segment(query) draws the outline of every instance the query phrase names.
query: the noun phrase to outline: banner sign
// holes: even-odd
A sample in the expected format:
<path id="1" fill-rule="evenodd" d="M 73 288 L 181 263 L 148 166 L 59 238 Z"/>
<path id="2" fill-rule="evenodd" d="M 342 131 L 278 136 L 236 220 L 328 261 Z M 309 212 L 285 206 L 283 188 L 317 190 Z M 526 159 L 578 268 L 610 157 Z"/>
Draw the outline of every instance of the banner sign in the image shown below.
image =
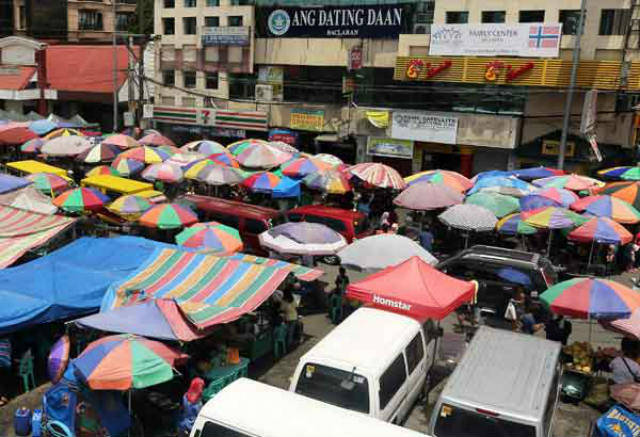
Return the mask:
<path id="1" fill-rule="evenodd" d="M 233 26 L 229 27 L 204 27 L 202 34 L 202 46 L 246 46 L 250 45 L 250 38 L 249 40 L 250 31 L 250 27 L 238 27 Z"/>
<path id="2" fill-rule="evenodd" d="M 288 129 L 275 128 L 269 130 L 269 134 L 268 139 L 270 141 L 278 141 L 295 146 L 297 144 L 299 135 L 298 132 L 293 131 Z"/>
<path id="3" fill-rule="evenodd" d="M 413 159 L 413 154 L 414 142 L 409 140 L 403 140 L 387 138 L 382 138 L 368 137 L 367 142 L 367 154 L 370 155 L 406 159 Z"/>
<path id="4" fill-rule="evenodd" d="M 433 24 L 431 28 L 431 38 L 429 54 L 433 56 L 492 56 L 537 57 L 558 57 L 561 37 L 562 24 L 524 23 L 515 24 L 493 23 L 483 24 Z"/>
<path id="5" fill-rule="evenodd" d="M 314 6 L 267 8 L 260 8 L 257 12 L 259 26 L 264 26 L 259 33 L 267 37 L 348 38 L 397 38 L 402 29 L 403 19 L 403 5 L 353 5 L 349 6 Z"/>
<path id="6" fill-rule="evenodd" d="M 293 129 L 320 132 L 324 130 L 324 110 L 315 110 L 301 109 L 293 108 L 290 113 L 290 128 Z"/>
<path id="7" fill-rule="evenodd" d="M 456 144 L 457 137 L 458 117 L 445 114 L 420 111 L 394 111 L 392 118 L 391 134 L 392 138 L 449 144 Z"/>

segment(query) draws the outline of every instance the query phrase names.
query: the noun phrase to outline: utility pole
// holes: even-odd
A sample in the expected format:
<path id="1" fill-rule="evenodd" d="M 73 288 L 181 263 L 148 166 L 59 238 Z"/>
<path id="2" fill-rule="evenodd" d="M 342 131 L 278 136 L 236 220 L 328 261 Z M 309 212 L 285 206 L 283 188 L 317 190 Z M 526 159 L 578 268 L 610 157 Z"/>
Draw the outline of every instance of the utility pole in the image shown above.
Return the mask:
<path id="1" fill-rule="evenodd" d="M 580 49 L 581 39 L 584 27 L 584 21 L 586 13 L 586 0 L 581 0 L 581 5 L 578 26 L 572 60 L 572 67 L 569 87 L 567 91 L 563 120 L 563 125 L 557 164 L 557 168 L 561 170 L 564 168 L 564 164 L 566 149 L 568 133 L 570 125 L 571 113 L 571 109 L 573 102 L 573 97 L 578 67 L 580 60 Z"/>
<path id="2" fill-rule="evenodd" d="M 113 132 L 116 132 L 118 127 L 118 63 L 117 42 L 116 21 L 117 11 L 116 4 L 116 0 L 112 0 L 112 6 L 113 18 L 112 22 L 113 26 L 112 40 L 113 50 L 113 128 Z"/>
<path id="3" fill-rule="evenodd" d="M 134 62 L 133 49 L 134 49 L 133 36 L 130 35 L 128 38 L 128 47 L 129 45 L 128 54 L 128 111 L 134 114 L 135 90 Z"/>
<path id="4" fill-rule="evenodd" d="M 144 27 L 144 21 L 145 17 L 144 12 L 144 0 L 137 0 L 138 10 L 138 19 L 139 25 L 138 32 L 143 34 L 140 46 L 140 51 L 138 63 L 138 77 L 139 81 L 138 86 L 138 105 L 136 115 L 137 126 L 142 127 L 144 100 L 145 99 L 144 92 L 144 57 L 149 38 Z"/>

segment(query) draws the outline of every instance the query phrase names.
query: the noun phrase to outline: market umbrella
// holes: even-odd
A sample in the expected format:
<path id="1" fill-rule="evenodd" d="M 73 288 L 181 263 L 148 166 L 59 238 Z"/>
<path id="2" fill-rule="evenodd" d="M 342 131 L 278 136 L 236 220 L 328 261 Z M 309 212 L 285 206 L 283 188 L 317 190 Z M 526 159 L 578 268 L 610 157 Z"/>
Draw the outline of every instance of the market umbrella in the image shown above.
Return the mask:
<path id="1" fill-rule="evenodd" d="M 57 138 L 61 137 L 78 136 L 84 136 L 84 135 L 81 131 L 74 129 L 66 128 L 62 128 L 53 131 L 43 137 L 48 140 Z"/>
<path id="2" fill-rule="evenodd" d="M 520 210 L 520 205 L 518 199 L 512 196 L 509 196 L 497 193 L 487 192 L 478 192 L 469 196 L 465 199 L 465 203 L 481 206 L 489 210 L 498 218 L 500 218 Z"/>
<path id="3" fill-rule="evenodd" d="M 447 185 L 439 185 L 429 182 L 420 182 L 410 185 L 394 198 L 393 203 L 398 206 L 409 209 L 426 211 L 430 210 L 446 208 L 463 202 L 464 196 L 462 193 L 451 188 Z"/>
<path id="4" fill-rule="evenodd" d="M 144 197 L 137 195 L 124 195 L 119 197 L 109 205 L 107 207 L 108 210 L 116 214 L 129 219 L 136 219 L 140 217 L 140 215 L 149 210 L 152 206 L 151 202 Z"/>
<path id="5" fill-rule="evenodd" d="M 342 265 L 348 268 L 368 272 L 375 271 L 401 263 L 412 257 L 417 256 L 425 262 L 432 265 L 437 264 L 438 260 L 421 246 L 411 239 L 404 236 L 393 234 L 379 234 L 356 240 L 346 247 L 338 252 Z"/>
<path id="6" fill-rule="evenodd" d="M 102 208 L 109 200 L 109 198 L 98 190 L 91 188 L 81 187 L 83 188 L 77 188 L 66 191 L 53 199 L 53 204 L 65 211 L 76 213 L 91 211 L 96 211 Z"/>
<path id="7" fill-rule="evenodd" d="M 143 162 L 133 159 L 125 157 L 121 154 L 112 162 L 111 167 L 118 172 L 119 176 L 127 177 L 132 176 L 137 174 L 144 169 L 145 166 Z"/>
<path id="8" fill-rule="evenodd" d="M 279 253 L 299 255 L 325 256 L 334 255 L 340 250 L 347 246 L 347 242 L 342 235 L 325 225 L 316 223 L 300 222 L 289 222 L 277 226 L 264 232 L 259 235 L 260 245 Z"/>
<path id="9" fill-rule="evenodd" d="M 166 145 L 175 146 L 174 142 L 168 138 L 158 133 L 149 133 L 141 138 L 138 142 L 143 145 L 152 146 L 161 146 Z"/>
<path id="10" fill-rule="evenodd" d="M 20 146 L 20 152 L 25 153 L 35 154 L 40 153 L 40 151 L 45 142 L 46 141 L 38 137 L 33 139 L 29 140 L 24 143 Z"/>
<path id="11" fill-rule="evenodd" d="M 342 160 L 334 155 L 326 153 L 322 153 L 312 156 L 316 159 L 326 163 L 333 167 L 337 167 L 343 165 L 344 163 Z"/>
<path id="12" fill-rule="evenodd" d="M 427 170 L 429 171 L 424 171 L 405 178 L 405 181 L 409 186 L 421 182 L 430 182 L 434 184 L 440 184 L 445 185 L 459 192 L 464 193 L 473 186 L 473 183 L 466 177 L 456 172 L 445 170 Z"/>
<path id="13" fill-rule="evenodd" d="M 57 137 L 46 142 L 41 148 L 41 153 L 50 156 L 58 157 L 75 156 L 93 147 L 86 137 L 73 135 L 71 136 L 63 136 Z"/>
<path id="14" fill-rule="evenodd" d="M 253 174 L 247 178 L 242 182 L 242 185 L 254 192 L 265 193 L 271 193 L 276 186 L 281 182 L 281 178 L 275 174 L 271 172 L 259 172 Z"/>
<path id="15" fill-rule="evenodd" d="M 520 198 L 520 209 L 523 211 L 528 211 L 544 207 L 551 206 L 568 208 L 573 203 L 579 199 L 577 195 L 571 191 L 558 188 L 548 188 L 546 189 L 541 189 L 533 193 Z"/>
<path id="16" fill-rule="evenodd" d="M 101 144 L 118 147 L 120 149 L 129 149 L 139 147 L 140 143 L 132 137 L 128 135 L 122 134 L 115 134 L 108 136 L 102 140 Z"/>
<path id="17" fill-rule="evenodd" d="M 620 223 L 629 224 L 634 224 L 640 222 L 640 212 L 628 203 L 617 198 L 607 195 L 593 195 L 578 200 L 571 205 L 571 209 L 576 211 L 585 212 L 591 215 L 599 217 L 608 217 Z"/>
<path id="18" fill-rule="evenodd" d="M 475 175 L 471 180 L 474 185 L 482 179 L 485 178 L 504 177 L 506 178 L 515 177 L 512 171 L 494 170 L 490 170 L 488 171 L 480 172 Z"/>
<path id="19" fill-rule="evenodd" d="M 601 181 L 588 177 L 574 174 L 569 175 L 555 176 L 533 180 L 533 184 L 540 187 L 547 188 L 561 188 L 573 191 L 584 191 L 604 185 Z"/>
<path id="20" fill-rule="evenodd" d="M 156 149 L 164 152 L 171 157 L 172 156 L 181 153 L 181 150 L 175 146 L 171 145 L 163 145 L 155 147 Z"/>
<path id="21" fill-rule="evenodd" d="M 34 185 L 40 192 L 51 195 L 62 190 L 64 190 L 70 187 L 71 181 L 56 174 L 50 173 L 34 173 L 26 176 L 26 179 L 32 181 Z"/>
<path id="22" fill-rule="evenodd" d="M 494 230 L 498 220 L 493 212 L 484 207 L 472 204 L 461 204 L 452 206 L 438 216 L 439 220 L 447 226 L 465 231 L 486 232 Z"/>
<path id="23" fill-rule="evenodd" d="M 607 329 L 635 339 L 640 340 L 640 309 L 635 309 L 632 313 L 630 317 L 616 320 L 606 320 L 599 322 Z"/>
<path id="24" fill-rule="evenodd" d="M 160 205 L 155 205 L 144 213 L 139 219 L 139 223 L 147 227 L 162 229 L 176 229 L 194 224 L 198 221 L 198 217 L 190 210 L 178 204 L 158 204 Z"/>
<path id="25" fill-rule="evenodd" d="M 310 174 L 326 171 L 332 168 L 332 166 L 320 160 L 310 157 L 308 158 L 299 158 L 293 159 L 281 165 L 281 168 L 283 175 L 293 178 L 303 178 Z"/>
<path id="26" fill-rule="evenodd" d="M 555 168 L 540 166 L 534 167 L 522 169 L 514 170 L 513 175 L 520 179 L 527 180 L 532 180 L 555 176 L 559 176 L 564 174 L 564 171 Z"/>
<path id="27" fill-rule="evenodd" d="M 634 182 L 617 182 L 608 184 L 603 187 L 594 190 L 595 194 L 609 195 L 627 202 L 637 209 L 640 209 L 640 182 Z"/>
<path id="28" fill-rule="evenodd" d="M 347 175 L 343 172 L 335 169 L 328 170 L 316 173 L 310 174 L 303 179 L 303 182 L 308 188 L 321 191 L 330 194 L 344 194 L 352 190 L 352 188 Z"/>
<path id="29" fill-rule="evenodd" d="M 418 257 L 414 256 L 403 262 L 373 274 L 362 280 L 348 284 L 345 297 L 361 301 L 367 305 L 389 311 L 403 314 L 422 321 L 428 319 L 441 320 L 465 302 L 472 302 L 477 288 L 477 283 L 459 280 L 439 271 Z"/>
<path id="30" fill-rule="evenodd" d="M 288 161 L 292 158 L 292 155 L 281 151 L 268 145 L 269 144 L 249 146 L 239 153 L 235 154 L 237 161 L 242 165 L 249 168 L 264 169 L 268 169 L 276 167 Z"/>
<path id="31" fill-rule="evenodd" d="M 46 119 L 37 120 L 29 123 L 29 129 L 38 135 L 42 136 L 54 130 L 58 127 L 56 123 Z"/>
<path id="32" fill-rule="evenodd" d="M 196 179 L 209 185 L 215 186 L 228 185 L 235 185 L 239 184 L 245 180 L 246 176 L 243 172 L 234 168 L 211 165 L 204 168 L 197 174 Z"/>
<path id="33" fill-rule="evenodd" d="M 500 193 L 519 197 L 532 193 L 535 189 L 532 185 L 513 176 L 488 176 L 477 179 L 472 188 L 466 193 L 470 195 L 480 191 L 499 191 Z"/>
<path id="34" fill-rule="evenodd" d="M 499 233 L 507 235 L 531 235 L 537 232 L 536 228 L 526 223 L 522 218 L 521 214 L 515 213 L 510 215 L 506 216 L 499 220 L 496 225 L 496 229 Z"/>
<path id="35" fill-rule="evenodd" d="M 574 212 L 564 208 L 554 207 L 544 207 L 542 208 L 522 213 L 526 223 L 537 228 L 550 229 L 563 229 L 570 228 L 581 225 L 588 221 L 588 218 L 582 216 Z"/>
<path id="36" fill-rule="evenodd" d="M 173 155 L 165 162 L 169 164 L 175 165 L 179 167 L 184 171 L 188 168 L 195 163 L 205 159 L 205 157 L 203 154 L 196 152 L 185 152 L 183 151 Z"/>
<path id="37" fill-rule="evenodd" d="M 588 264 L 590 267 L 595 243 L 604 244 L 618 244 L 623 245 L 628 243 L 633 240 L 633 235 L 620 224 L 607 217 L 595 217 L 590 219 L 584 224 L 571 231 L 567 236 L 567 239 L 584 243 L 591 243 L 591 247 L 589 255 Z"/>
<path id="38" fill-rule="evenodd" d="M 181 147 L 181 150 L 197 152 L 204 155 L 208 155 L 222 153 L 227 153 L 227 149 L 221 144 L 217 142 L 209 140 L 201 140 L 188 143 Z"/>
<path id="39" fill-rule="evenodd" d="M 173 378 L 173 369 L 176 364 L 186 359 L 187 356 L 160 342 L 129 334 L 123 334 L 104 337 L 89 344 L 85 349 L 74 361 L 73 365 L 90 388 L 94 390 L 114 390 L 125 391 L 131 389 L 142 389 L 168 381 Z"/>
<path id="40" fill-rule="evenodd" d="M 108 165 L 100 165 L 95 167 L 94 167 L 86 173 L 86 177 L 90 177 L 102 175 L 121 176 L 119 172 L 115 169 Z"/>
<path id="41" fill-rule="evenodd" d="M 244 139 L 246 140 L 241 140 L 228 145 L 227 150 L 235 156 L 246 150 L 250 148 L 255 147 L 269 146 L 269 143 L 267 141 L 256 139 Z"/>
<path id="42" fill-rule="evenodd" d="M 69 362 L 70 348 L 70 340 L 68 335 L 62 335 L 53 345 L 49 353 L 47 360 L 47 374 L 50 381 L 54 384 L 60 380 L 66 369 Z"/>
<path id="43" fill-rule="evenodd" d="M 207 158 L 217 164 L 236 168 L 240 168 L 240 164 L 231 154 L 227 152 L 228 153 L 222 153 L 209 155 Z"/>
<path id="44" fill-rule="evenodd" d="M 170 154 L 158 148 L 147 146 L 141 146 L 126 151 L 121 153 L 119 157 L 137 160 L 146 164 L 154 164 L 163 162 L 169 158 Z"/>
<path id="45" fill-rule="evenodd" d="M 31 131 L 28 127 L 21 124 L 15 123 L 9 123 L 6 125 L 0 126 L 0 144 L 16 145 L 25 143 L 30 140 L 38 138 L 38 135 Z"/>
<path id="46" fill-rule="evenodd" d="M 272 147 L 277 149 L 281 151 L 292 155 L 296 155 L 300 153 L 298 149 L 291 145 L 282 141 L 269 141 L 269 145 Z"/>
<path id="47" fill-rule="evenodd" d="M 160 181 L 168 183 L 178 183 L 182 181 L 184 177 L 183 173 L 180 167 L 176 165 L 173 165 L 165 162 L 163 163 L 153 164 L 149 166 L 142 172 L 141 176 L 146 180 L 154 182 L 155 181 Z"/>
<path id="48" fill-rule="evenodd" d="M 86 163 L 92 163 L 109 162 L 114 160 L 121 150 L 117 146 L 101 143 L 90 148 L 82 152 L 76 156 L 76 160 Z"/>
<path id="49" fill-rule="evenodd" d="M 404 189 L 407 185 L 406 183 L 397 171 L 391 167 L 380 163 L 362 163 L 349 167 L 347 171 L 351 174 L 357 177 L 363 181 L 377 188 L 389 188 L 399 190 Z"/>
<path id="50" fill-rule="evenodd" d="M 185 229 L 176 235 L 175 239 L 177 244 L 183 247 L 215 254 L 219 256 L 227 256 L 242 250 L 243 248 L 243 243 L 238 231 L 231 227 L 215 222 L 209 222 L 205 223 L 198 223 Z"/>
<path id="51" fill-rule="evenodd" d="M 189 164 L 183 168 L 184 174 L 185 179 L 197 179 L 198 174 L 208 167 L 212 166 L 217 167 L 218 165 L 210 159 L 206 158 L 207 159 L 201 159 L 197 161 L 193 162 Z"/>

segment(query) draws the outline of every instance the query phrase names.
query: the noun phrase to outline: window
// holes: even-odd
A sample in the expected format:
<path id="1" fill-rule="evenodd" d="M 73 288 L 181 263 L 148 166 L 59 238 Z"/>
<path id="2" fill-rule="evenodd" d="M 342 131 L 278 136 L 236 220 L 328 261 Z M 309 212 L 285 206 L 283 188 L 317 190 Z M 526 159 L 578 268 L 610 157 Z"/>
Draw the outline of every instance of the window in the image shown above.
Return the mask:
<path id="1" fill-rule="evenodd" d="M 164 0 L 164 8 L 168 8 L 167 9 L 171 8 L 175 8 L 175 0 Z"/>
<path id="2" fill-rule="evenodd" d="M 205 75 L 205 88 L 208 89 L 218 89 L 218 72 L 206 72 Z"/>
<path id="3" fill-rule="evenodd" d="M 249 437 L 249 435 L 228 428 L 222 425 L 207 421 L 204 425 L 200 437 Z M 195 435 L 198 435 L 197 431 Z"/>
<path id="4" fill-rule="evenodd" d="M 468 19 L 469 11 L 447 11 L 446 14 L 446 24 L 464 24 L 468 23 Z"/>
<path id="5" fill-rule="evenodd" d="M 206 6 L 209 7 L 215 7 L 219 6 L 219 0 L 206 0 Z"/>
<path id="6" fill-rule="evenodd" d="M 380 389 L 379 393 L 380 401 L 380 410 L 384 409 L 388 403 L 398 391 L 407 378 L 404 357 L 402 352 L 392 363 L 389 368 L 385 371 L 380 380 Z"/>
<path id="7" fill-rule="evenodd" d="M 124 31 L 128 30 L 133 18 L 133 14 L 129 13 L 117 13 L 116 16 L 116 30 L 120 31 Z"/>
<path id="8" fill-rule="evenodd" d="M 519 12 L 519 23 L 540 23 L 544 22 L 545 12 L 544 10 L 527 10 Z"/>
<path id="9" fill-rule="evenodd" d="M 162 72 L 163 84 L 173 86 L 175 85 L 175 74 L 174 70 L 165 70 L 163 71 Z"/>
<path id="10" fill-rule="evenodd" d="M 196 72 L 194 71 L 183 71 L 183 84 L 185 88 L 195 88 L 196 86 Z"/>
<path id="11" fill-rule="evenodd" d="M 183 18 L 183 33 L 186 35 L 195 35 L 196 33 L 196 18 L 194 17 L 187 17 Z"/>
<path id="12" fill-rule="evenodd" d="M 631 9 L 603 9 L 601 12 L 599 35 L 625 35 L 630 19 Z"/>
<path id="13" fill-rule="evenodd" d="M 536 431 L 534 426 L 521 424 L 491 416 L 484 415 L 471 410 L 467 410 L 454 406 L 443 404 L 436 422 L 433 434 L 439 437 L 451 437 L 494 436 L 535 437 Z"/>
<path id="14" fill-rule="evenodd" d="M 89 10 L 79 10 L 79 19 L 78 26 L 79 30 L 103 30 L 103 26 L 102 13 L 97 11 Z"/>
<path id="15" fill-rule="evenodd" d="M 253 219 L 245 219 L 245 230 L 247 233 L 254 234 L 259 234 L 267 230 L 267 226 L 262 221 Z"/>
<path id="16" fill-rule="evenodd" d="M 26 13 L 25 6 L 20 6 L 19 9 L 19 19 L 18 23 L 19 27 L 19 30 L 23 30 L 26 29 Z"/>
<path id="17" fill-rule="evenodd" d="M 505 11 L 483 11 L 482 14 L 482 23 L 504 23 L 505 21 Z"/>
<path id="18" fill-rule="evenodd" d="M 189 7 L 187 8 L 196 7 L 197 0 L 184 0 L 184 7 Z"/>
<path id="19" fill-rule="evenodd" d="M 173 18 L 163 18 L 163 34 L 166 35 L 174 35 L 175 33 L 175 19 Z"/>
<path id="20" fill-rule="evenodd" d="M 421 333 L 418 333 L 407 347 L 405 351 L 407 361 L 408 371 L 411 375 L 425 355 L 423 341 Z"/>
<path id="21" fill-rule="evenodd" d="M 229 16 L 228 19 L 228 26 L 233 27 L 238 27 L 243 26 L 243 17 L 241 16 Z"/>
<path id="22" fill-rule="evenodd" d="M 230 4 L 233 6 L 251 5 L 253 4 L 253 0 L 231 0 Z"/>
<path id="23" fill-rule="evenodd" d="M 205 26 L 208 27 L 219 27 L 220 20 L 219 17 L 215 16 L 207 16 L 209 17 L 205 17 Z"/>
<path id="24" fill-rule="evenodd" d="M 578 30 L 578 26 L 580 14 L 580 10 L 559 10 L 559 20 L 562 25 L 562 33 L 568 35 L 576 35 Z"/>

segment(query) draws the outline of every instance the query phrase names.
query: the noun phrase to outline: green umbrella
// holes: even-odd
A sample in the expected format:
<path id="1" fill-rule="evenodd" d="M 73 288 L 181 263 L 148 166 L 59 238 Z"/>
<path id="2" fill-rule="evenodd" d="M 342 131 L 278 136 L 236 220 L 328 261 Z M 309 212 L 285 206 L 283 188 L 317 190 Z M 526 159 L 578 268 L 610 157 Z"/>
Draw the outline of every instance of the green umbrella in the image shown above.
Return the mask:
<path id="1" fill-rule="evenodd" d="M 518 199 L 514 197 L 492 192 L 477 192 L 467 197 L 465 203 L 481 206 L 493 212 L 496 217 L 500 218 L 520 210 L 520 207 Z"/>

